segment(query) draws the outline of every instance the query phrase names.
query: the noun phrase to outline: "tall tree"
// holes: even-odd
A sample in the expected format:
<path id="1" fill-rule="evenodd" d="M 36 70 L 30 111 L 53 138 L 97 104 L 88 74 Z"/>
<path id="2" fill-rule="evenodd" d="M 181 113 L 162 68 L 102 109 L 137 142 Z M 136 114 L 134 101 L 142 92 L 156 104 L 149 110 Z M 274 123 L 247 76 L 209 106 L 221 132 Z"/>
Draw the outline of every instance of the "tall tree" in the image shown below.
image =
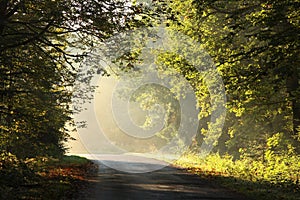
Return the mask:
<path id="1" fill-rule="evenodd" d="M 296 63 L 299 63 L 299 13 L 297 9 L 300 3 L 294 0 L 280 1 L 217 1 L 212 0 L 208 1 L 170 1 L 168 5 L 171 9 L 171 17 L 170 24 L 174 28 L 185 33 L 201 43 L 213 58 L 223 78 L 228 98 L 227 106 L 228 110 L 227 120 L 219 147 L 225 145 L 235 152 L 239 150 L 251 152 L 255 149 L 262 155 L 262 151 L 266 148 L 268 139 L 279 133 L 282 137 L 281 147 L 288 148 L 286 141 L 296 147 L 299 141 L 299 134 L 297 130 L 299 126 L 299 67 Z"/>
<path id="2" fill-rule="evenodd" d="M 22 158 L 40 155 L 60 155 L 64 150 L 63 141 L 68 138 L 68 132 L 65 128 L 66 123 L 70 120 L 70 109 L 71 93 L 69 89 L 73 82 L 75 77 L 76 68 L 74 64 L 82 59 L 85 54 L 84 47 L 94 44 L 92 38 L 102 40 L 116 32 L 127 28 L 126 23 L 133 18 L 133 11 L 127 6 L 125 1 L 93 0 L 58 1 L 48 0 L 32 0 L 28 1 L 22 0 L 15 1 L 7 0 L 0 0 L 0 102 L 0 148 L 10 152 Z M 68 47 L 75 47 L 82 50 L 80 54 L 69 51 Z"/>

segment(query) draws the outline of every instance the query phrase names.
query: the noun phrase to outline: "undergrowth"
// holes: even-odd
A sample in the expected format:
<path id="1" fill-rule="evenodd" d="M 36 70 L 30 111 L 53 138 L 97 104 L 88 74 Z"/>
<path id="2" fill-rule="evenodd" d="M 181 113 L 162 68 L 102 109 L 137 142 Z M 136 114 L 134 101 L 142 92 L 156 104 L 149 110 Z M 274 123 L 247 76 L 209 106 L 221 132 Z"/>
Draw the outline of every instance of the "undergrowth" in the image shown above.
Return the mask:
<path id="1" fill-rule="evenodd" d="M 234 160 L 232 156 L 228 155 L 222 156 L 218 154 L 209 155 L 204 159 L 195 154 L 189 153 L 184 156 L 175 163 L 175 165 L 185 168 L 201 176 L 214 179 L 221 184 L 232 189 L 245 194 L 249 197 L 254 199 L 269 200 L 300 200 L 300 156 L 294 155 L 278 155 L 266 156 L 264 161 L 259 161 L 249 157 L 244 156 L 237 160 Z"/>
<path id="2" fill-rule="evenodd" d="M 15 199 L 72 199 L 81 187 L 85 185 L 85 176 L 89 174 L 95 167 L 93 163 L 85 158 L 74 156 L 63 156 L 60 158 L 54 158 L 40 157 L 23 160 L 17 159 L 16 155 L 4 152 L 0 154 L 0 199 L 14 200 Z"/>

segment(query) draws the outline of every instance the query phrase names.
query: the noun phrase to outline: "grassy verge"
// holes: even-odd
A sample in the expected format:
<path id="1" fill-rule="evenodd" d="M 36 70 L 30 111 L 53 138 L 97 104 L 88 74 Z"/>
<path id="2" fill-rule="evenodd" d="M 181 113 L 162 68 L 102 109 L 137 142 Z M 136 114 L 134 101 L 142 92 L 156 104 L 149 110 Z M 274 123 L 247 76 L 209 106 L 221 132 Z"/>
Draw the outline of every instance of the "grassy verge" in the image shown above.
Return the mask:
<path id="1" fill-rule="evenodd" d="M 233 161 L 231 157 L 227 156 L 222 157 L 218 155 L 214 155 L 208 156 L 205 160 L 196 155 L 190 154 L 184 156 L 175 163 L 176 166 L 187 169 L 187 170 L 204 178 L 209 179 L 220 184 L 227 188 L 244 194 L 251 199 L 270 200 L 300 200 L 300 185 L 299 181 L 300 175 L 300 164 L 299 160 L 291 160 L 289 163 L 281 164 L 282 158 L 280 162 L 268 163 L 264 163 L 251 160 L 248 158 Z"/>
<path id="2" fill-rule="evenodd" d="M 0 183 L 0 199 L 74 199 L 79 190 L 87 184 L 86 179 L 87 176 L 96 171 L 96 166 L 90 161 L 85 158 L 83 158 L 76 156 L 65 156 L 59 159 L 43 158 L 36 158 L 17 163 L 12 163 L 11 166 L 13 170 L 7 170 L 6 166 L 2 164 L 1 172 L 4 178 Z"/>

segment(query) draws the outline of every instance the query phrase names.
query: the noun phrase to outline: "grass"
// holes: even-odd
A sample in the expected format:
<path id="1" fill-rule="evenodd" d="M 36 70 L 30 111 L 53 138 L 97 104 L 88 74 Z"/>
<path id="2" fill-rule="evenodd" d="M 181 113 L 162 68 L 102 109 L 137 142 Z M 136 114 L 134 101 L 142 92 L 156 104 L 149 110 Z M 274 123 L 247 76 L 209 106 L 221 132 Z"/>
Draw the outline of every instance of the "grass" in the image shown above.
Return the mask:
<path id="1" fill-rule="evenodd" d="M 272 200 L 300 200 L 300 186 L 298 177 L 300 168 L 299 167 L 299 163 L 288 163 L 285 165 L 289 168 L 284 168 L 277 163 L 272 163 L 273 165 L 247 159 L 233 161 L 231 157 L 227 156 L 222 157 L 218 155 L 212 155 L 205 159 L 203 159 L 196 155 L 188 154 L 179 159 L 175 164 L 176 166 L 187 169 L 187 170 L 204 178 L 209 179 L 220 184 L 221 185 L 232 190 L 245 194 L 249 199 Z M 285 171 L 289 172 L 284 173 Z"/>
<path id="2" fill-rule="evenodd" d="M 62 167 L 71 166 L 75 167 L 78 166 L 86 165 L 90 163 L 91 162 L 87 159 L 79 156 L 69 155 L 67 156 L 63 156 L 62 158 L 58 159 L 48 159 L 46 163 L 47 166 L 51 166 L 53 167 L 58 166 Z"/>

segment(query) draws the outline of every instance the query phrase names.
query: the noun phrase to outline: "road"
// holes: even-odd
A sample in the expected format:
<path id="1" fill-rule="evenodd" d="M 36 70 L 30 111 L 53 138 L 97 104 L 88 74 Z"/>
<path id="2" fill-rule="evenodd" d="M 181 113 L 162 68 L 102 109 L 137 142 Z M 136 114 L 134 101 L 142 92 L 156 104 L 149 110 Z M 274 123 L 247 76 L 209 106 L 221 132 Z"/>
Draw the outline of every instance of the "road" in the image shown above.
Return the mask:
<path id="1" fill-rule="evenodd" d="M 183 170 L 168 166 L 166 168 L 163 162 L 162 165 L 163 168 L 155 171 L 144 173 L 130 173 L 113 169 L 112 167 L 127 170 L 131 168 L 132 171 L 141 172 L 143 165 L 146 170 L 158 167 L 161 161 L 146 158 L 142 159 L 136 156 L 127 156 L 123 157 L 117 156 L 100 156 L 95 162 L 99 164 L 99 171 L 97 176 L 90 178 L 91 186 L 84 191 L 81 191 L 79 198 L 81 200 L 89 199 L 110 200 L 165 200 L 190 200 L 194 199 L 207 200 L 245 200 L 245 197 L 234 192 L 225 189 L 205 179 L 201 179 L 199 176 L 191 174 Z M 110 166 L 110 167 L 105 166 L 103 163 Z M 123 167 L 127 165 L 127 169 Z"/>

